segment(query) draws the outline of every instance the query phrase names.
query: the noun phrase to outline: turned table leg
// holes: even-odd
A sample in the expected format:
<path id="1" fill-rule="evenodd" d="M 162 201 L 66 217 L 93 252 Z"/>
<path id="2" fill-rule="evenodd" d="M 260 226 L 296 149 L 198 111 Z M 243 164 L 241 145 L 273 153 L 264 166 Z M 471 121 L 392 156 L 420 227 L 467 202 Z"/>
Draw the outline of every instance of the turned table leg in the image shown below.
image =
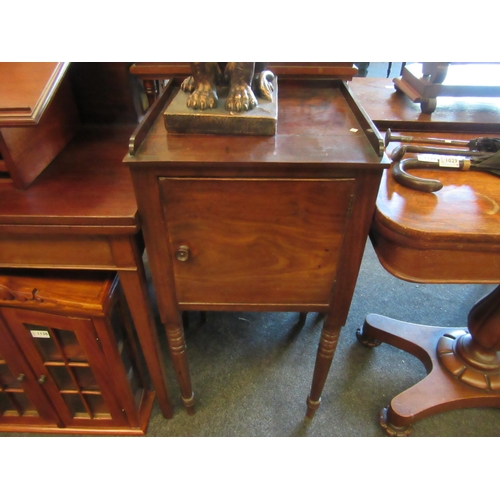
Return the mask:
<path id="1" fill-rule="evenodd" d="M 312 418 L 320 405 L 321 399 L 321 394 L 327 378 L 337 345 L 341 329 L 342 328 L 328 319 L 331 317 L 329 313 L 325 319 L 321 334 L 316 359 L 310 393 L 307 399 L 307 409 L 306 416 Z"/>
<path id="2" fill-rule="evenodd" d="M 394 436 L 403 436 L 411 433 L 413 423 L 428 416 L 448 410 L 477 407 L 500 407 L 500 285 L 491 293 L 478 302 L 469 312 L 467 328 L 446 328 L 411 324 L 372 314 L 368 315 L 362 329 L 358 333 L 358 341 L 369 347 L 375 347 L 379 342 L 384 342 L 404 350 L 415 356 L 423 362 L 428 374 L 424 379 L 406 391 L 395 397 L 388 408 L 384 408 L 381 413 L 381 424 L 387 434 Z"/>
<path id="3" fill-rule="evenodd" d="M 172 360 L 174 368 L 181 392 L 182 401 L 189 415 L 195 414 L 194 399 L 194 395 L 190 378 L 190 374 L 183 328 L 181 317 L 179 313 L 179 322 L 165 325 L 165 329 Z"/>

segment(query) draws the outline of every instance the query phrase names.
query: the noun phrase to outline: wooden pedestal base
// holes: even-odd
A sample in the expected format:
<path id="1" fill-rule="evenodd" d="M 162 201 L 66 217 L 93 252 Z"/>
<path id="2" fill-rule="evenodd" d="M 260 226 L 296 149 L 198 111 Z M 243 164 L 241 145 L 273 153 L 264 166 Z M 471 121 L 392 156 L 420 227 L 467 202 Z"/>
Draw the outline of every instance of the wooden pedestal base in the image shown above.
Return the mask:
<path id="1" fill-rule="evenodd" d="M 389 407 L 382 410 L 380 423 L 389 436 L 405 436 L 411 434 L 413 423 L 428 416 L 449 410 L 477 407 L 500 407 L 500 387 L 499 383 L 500 365 L 498 353 L 498 344 L 500 340 L 499 315 L 500 286 L 489 295 L 476 304 L 469 314 L 468 329 L 427 326 L 408 323 L 373 314 L 367 316 L 362 329 L 357 334 L 359 342 L 368 347 L 375 347 L 384 341 L 417 357 L 424 365 L 428 374 L 423 380 L 394 398 Z"/>

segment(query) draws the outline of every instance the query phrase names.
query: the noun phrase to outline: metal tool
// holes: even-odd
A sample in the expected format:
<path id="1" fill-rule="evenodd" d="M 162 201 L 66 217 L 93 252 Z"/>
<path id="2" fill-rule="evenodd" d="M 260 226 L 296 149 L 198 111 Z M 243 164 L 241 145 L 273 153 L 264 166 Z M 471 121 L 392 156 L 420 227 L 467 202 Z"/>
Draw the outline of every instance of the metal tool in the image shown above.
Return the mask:
<path id="1" fill-rule="evenodd" d="M 437 155 L 463 156 L 487 159 L 496 153 L 490 153 L 482 151 L 467 151 L 449 148 L 435 148 L 422 146 L 404 145 L 394 150 L 390 155 L 393 161 L 399 161 L 408 153 L 434 154 Z"/>
<path id="2" fill-rule="evenodd" d="M 469 140 L 465 140 L 437 138 L 424 138 L 409 136 L 392 134 L 391 130 L 387 129 L 384 143 L 386 148 L 390 142 L 430 144 L 439 144 L 443 145 L 467 148 L 471 151 L 477 151 L 494 152 L 500 150 L 500 138 L 495 138 L 481 137 Z"/>

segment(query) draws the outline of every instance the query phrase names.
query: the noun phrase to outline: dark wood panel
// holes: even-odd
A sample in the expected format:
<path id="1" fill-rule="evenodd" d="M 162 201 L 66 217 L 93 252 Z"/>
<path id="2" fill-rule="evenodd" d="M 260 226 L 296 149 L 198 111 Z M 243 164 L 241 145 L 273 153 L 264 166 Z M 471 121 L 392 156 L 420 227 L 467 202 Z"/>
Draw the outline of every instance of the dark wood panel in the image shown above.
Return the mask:
<path id="1" fill-rule="evenodd" d="M 351 79 L 358 72 L 353 63 L 345 62 L 271 62 L 266 66 L 277 75 L 284 77 L 331 78 Z M 155 79 L 179 77 L 185 77 L 191 75 L 190 62 L 138 62 L 132 65 L 130 69 L 131 73 L 145 79 L 148 78 Z"/>
<path id="2" fill-rule="evenodd" d="M 49 235 L 45 236 L 41 234 L 9 235 L 5 234 L 0 241 L 0 267 L 76 268 L 105 269 L 115 269 L 115 264 L 109 241 L 106 237 L 87 235 L 69 237 L 65 235 Z"/>
<path id="3" fill-rule="evenodd" d="M 70 67 L 68 74 L 71 81 L 77 104 L 80 112 L 81 118 L 84 123 L 117 124 L 137 124 L 142 108 L 138 84 L 131 76 L 129 70 L 131 63 L 121 62 L 73 62 Z"/>
<path id="4" fill-rule="evenodd" d="M 0 224 L 23 225 L 36 224 L 67 226 L 74 225 L 81 226 L 85 225 L 102 227 L 123 226 L 138 228 L 137 209 L 130 174 L 122 164 L 122 160 L 127 150 L 128 138 L 134 127 L 84 127 L 75 138 L 32 185 L 26 191 L 19 191 L 7 180 L 0 180 Z"/>
<path id="5" fill-rule="evenodd" d="M 169 234 L 178 300 L 181 305 L 185 303 L 248 304 L 299 304 L 324 305 L 328 304 L 343 238 L 345 224 L 354 184 L 353 179 L 304 181 L 290 180 L 217 180 L 173 179 L 163 178 L 160 183 L 163 196 L 165 219 Z M 183 263 L 175 258 L 175 252 L 183 245 L 189 246 L 189 259 Z"/>

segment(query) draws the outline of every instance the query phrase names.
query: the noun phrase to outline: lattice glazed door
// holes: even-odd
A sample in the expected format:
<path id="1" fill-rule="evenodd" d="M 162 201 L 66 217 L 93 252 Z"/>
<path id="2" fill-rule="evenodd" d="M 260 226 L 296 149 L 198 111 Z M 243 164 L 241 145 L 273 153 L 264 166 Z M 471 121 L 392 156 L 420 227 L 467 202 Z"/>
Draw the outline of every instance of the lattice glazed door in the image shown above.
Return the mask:
<path id="1" fill-rule="evenodd" d="M 126 416 L 118 402 L 112 376 L 108 369 L 101 342 L 90 319 L 65 317 L 43 312 L 4 308 L 1 313 L 17 344 L 28 360 L 40 389 L 49 400 L 62 421 L 62 426 L 79 427 L 127 426 Z"/>
<path id="2" fill-rule="evenodd" d="M 34 373 L 13 339 L 1 318 L 0 319 L 0 425 L 5 426 L 15 426 L 21 423 L 28 426 L 52 425 L 63 426 L 62 421 L 54 410 L 49 400 L 37 386 Z"/>

